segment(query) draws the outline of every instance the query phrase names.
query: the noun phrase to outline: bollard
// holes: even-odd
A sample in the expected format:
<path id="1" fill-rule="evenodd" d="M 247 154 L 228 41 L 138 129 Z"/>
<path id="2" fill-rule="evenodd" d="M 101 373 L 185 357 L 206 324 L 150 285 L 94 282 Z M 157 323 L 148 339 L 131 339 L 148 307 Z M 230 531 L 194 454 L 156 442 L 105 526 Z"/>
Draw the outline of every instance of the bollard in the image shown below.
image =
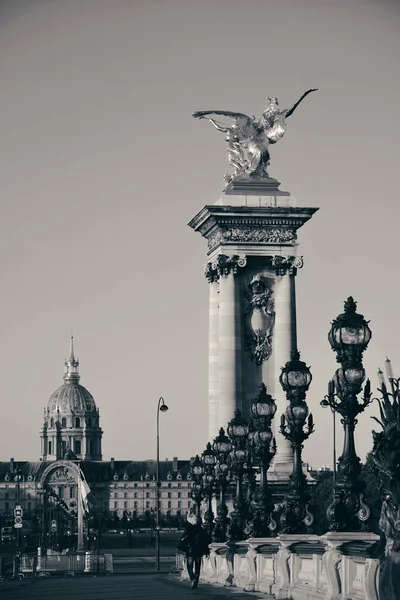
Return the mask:
<path id="1" fill-rule="evenodd" d="M 40 547 L 38 547 L 37 552 L 37 565 L 36 569 L 37 571 L 41 571 L 42 569 L 42 548 Z"/>
<path id="2" fill-rule="evenodd" d="M 84 572 L 90 572 L 91 570 L 91 555 L 89 551 L 86 551 L 85 556 L 85 563 Z"/>

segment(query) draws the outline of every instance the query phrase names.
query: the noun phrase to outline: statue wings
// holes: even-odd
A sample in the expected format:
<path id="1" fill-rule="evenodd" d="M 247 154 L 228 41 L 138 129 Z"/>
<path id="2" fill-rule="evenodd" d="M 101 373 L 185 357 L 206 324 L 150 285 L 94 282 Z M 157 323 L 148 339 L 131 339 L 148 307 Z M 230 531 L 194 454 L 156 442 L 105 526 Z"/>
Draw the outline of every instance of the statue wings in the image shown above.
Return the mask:
<path id="1" fill-rule="evenodd" d="M 228 111 L 215 110 L 211 111 L 196 111 L 191 115 L 195 118 L 212 118 L 215 116 L 223 116 L 234 120 L 237 132 L 241 139 L 243 141 L 252 137 L 257 133 L 255 122 L 255 117 L 250 117 L 243 113 Z"/>

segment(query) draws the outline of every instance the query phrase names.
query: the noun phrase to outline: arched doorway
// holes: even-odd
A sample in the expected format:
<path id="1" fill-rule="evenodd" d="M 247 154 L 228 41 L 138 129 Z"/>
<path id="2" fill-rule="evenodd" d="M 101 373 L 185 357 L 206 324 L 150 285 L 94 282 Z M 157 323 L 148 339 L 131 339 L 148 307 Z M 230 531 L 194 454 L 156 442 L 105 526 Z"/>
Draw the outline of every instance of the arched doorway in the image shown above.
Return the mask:
<path id="1" fill-rule="evenodd" d="M 84 549 L 84 533 L 85 523 L 82 499 L 82 473 L 78 465 L 70 461 L 61 460 L 50 463 L 44 470 L 38 483 L 38 491 L 42 497 L 41 531 L 40 544 L 43 549 L 51 549 L 57 551 L 73 548 L 79 551 Z"/>

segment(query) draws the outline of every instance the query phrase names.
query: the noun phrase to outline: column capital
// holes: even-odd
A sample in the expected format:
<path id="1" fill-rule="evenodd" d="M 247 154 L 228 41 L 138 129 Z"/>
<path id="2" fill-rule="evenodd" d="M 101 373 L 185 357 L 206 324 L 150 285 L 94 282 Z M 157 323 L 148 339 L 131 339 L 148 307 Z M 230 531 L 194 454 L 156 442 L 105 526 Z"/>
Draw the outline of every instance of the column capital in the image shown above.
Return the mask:
<path id="1" fill-rule="evenodd" d="M 276 255 L 272 257 L 272 265 L 276 270 L 276 275 L 285 275 L 287 272 L 291 275 L 297 275 L 297 269 L 302 268 L 304 263 L 302 256 L 288 256 Z"/>
<path id="2" fill-rule="evenodd" d="M 204 270 L 205 276 L 210 283 L 217 282 L 222 275 L 228 276 L 231 272 L 235 276 L 240 268 L 246 267 L 247 260 L 246 256 L 219 254 L 213 262 L 206 263 Z"/>

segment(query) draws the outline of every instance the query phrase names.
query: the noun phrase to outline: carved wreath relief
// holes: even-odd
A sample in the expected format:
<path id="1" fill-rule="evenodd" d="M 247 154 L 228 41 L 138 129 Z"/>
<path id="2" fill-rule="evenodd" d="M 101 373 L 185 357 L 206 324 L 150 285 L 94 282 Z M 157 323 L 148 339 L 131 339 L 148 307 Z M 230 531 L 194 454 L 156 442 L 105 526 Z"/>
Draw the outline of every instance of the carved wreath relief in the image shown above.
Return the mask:
<path id="1" fill-rule="evenodd" d="M 250 355 L 257 365 L 261 365 L 264 361 L 268 359 L 272 351 L 272 336 L 275 317 L 274 302 L 272 289 L 267 286 L 265 279 L 259 275 L 255 275 L 252 279 L 245 294 L 248 301 L 248 306 L 247 313 L 249 316 L 249 331 L 246 337 L 246 345 Z"/>

